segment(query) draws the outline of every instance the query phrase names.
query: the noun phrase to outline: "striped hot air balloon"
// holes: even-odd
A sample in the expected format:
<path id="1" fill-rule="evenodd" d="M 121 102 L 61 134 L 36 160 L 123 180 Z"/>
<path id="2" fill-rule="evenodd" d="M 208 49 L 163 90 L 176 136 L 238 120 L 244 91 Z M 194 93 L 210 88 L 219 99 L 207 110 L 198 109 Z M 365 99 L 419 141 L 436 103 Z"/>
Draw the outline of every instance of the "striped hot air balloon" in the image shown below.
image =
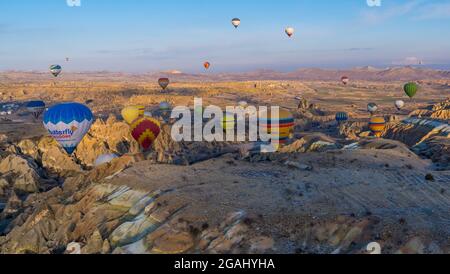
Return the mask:
<path id="1" fill-rule="evenodd" d="M 294 123 L 294 119 L 292 114 L 288 111 L 284 109 L 279 109 L 279 117 L 274 114 L 272 115 L 270 108 L 266 113 L 263 113 L 259 119 L 259 125 L 260 131 L 265 132 L 271 135 L 271 140 L 278 142 L 282 144 L 286 143 L 290 138 L 293 133 Z"/>
<path id="2" fill-rule="evenodd" d="M 77 103 L 61 103 L 63 104 L 56 105 L 52 107 L 45 113 L 43 121 L 45 127 L 53 138 L 65 149 L 68 154 L 72 154 L 78 145 L 89 130 L 93 122 L 93 116 L 91 111 L 87 106 Z"/>
<path id="3" fill-rule="evenodd" d="M 168 86 L 170 82 L 171 81 L 167 78 L 160 78 L 158 81 L 159 84 L 164 91 Z"/>
<path id="4" fill-rule="evenodd" d="M 152 145 L 161 132 L 160 126 L 160 122 L 150 117 L 143 117 L 133 122 L 130 127 L 131 134 L 136 141 L 137 141 L 144 151 L 147 151 Z"/>
<path id="5" fill-rule="evenodd" d="M 382 117 L 372 117 L 370 120 L 369 124 L 369 128 L 376 137 L 381 137 L 382 134 L 385 129 L 386 126 L 386 122 L 384 118 Z"/>
<path id="6" fill-rule="evenodd" d="M 335 118 L 338 123 L 339 123 L 347 121 L 349 118 L 348 113 L 344 112 L 337 112 Z"/>
<path id="7" fill-rule="evenodd" d="M 41 116 L 44 111 L 46 106 L 44 101 L 31 101 L 27 103 L 26 108 L 28 111 L 29 112 L 37 119 Z"/>
<path id="8" fill-rule="evenodd" d="M 50 71 L 53 76 L 56 77 L 62 72 L 62 67 L 59 65 L 51 65 L 50 67 Z"/>
<path id="9" fill-rule="evenodd" d="M 404 90 L 407 96 L 411 99 L 417 94 L 418 89 L 418 85 L 416 83 L 412 82 L 411 82 L 404 85 Z"/>

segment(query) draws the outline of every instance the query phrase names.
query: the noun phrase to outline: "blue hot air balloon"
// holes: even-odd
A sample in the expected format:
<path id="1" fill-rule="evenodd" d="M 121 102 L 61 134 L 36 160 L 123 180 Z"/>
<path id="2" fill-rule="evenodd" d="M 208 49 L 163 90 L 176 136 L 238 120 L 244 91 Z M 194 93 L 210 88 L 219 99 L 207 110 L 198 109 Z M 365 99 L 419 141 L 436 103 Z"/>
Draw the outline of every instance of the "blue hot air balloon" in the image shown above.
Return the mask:
<path id="1" fill-rule="evenodd" d="M 44 111 L 46 106 L 44 102 L 42 101 L 31 101 L 27 103 L 26 108 L 36 119 L 38 119 Z"/>
<path id="2" fill-rule="evenodd" d="M 349 118 L 348 114 L 345 112 L 338 112 L 335 117 L 336 121 L 339 123 L 347 121 Z"/>
<path id="3" fill-rule="evenodd" d="M 72 154 L 78 145 L 89 130 L 93 122 L 93 115 L 91 111 L 87 106 L 77 103 L 62 103 L 52 107 L 44 114 L 44 126 L 56 141 L 65 149 L 68 154 Z"/>

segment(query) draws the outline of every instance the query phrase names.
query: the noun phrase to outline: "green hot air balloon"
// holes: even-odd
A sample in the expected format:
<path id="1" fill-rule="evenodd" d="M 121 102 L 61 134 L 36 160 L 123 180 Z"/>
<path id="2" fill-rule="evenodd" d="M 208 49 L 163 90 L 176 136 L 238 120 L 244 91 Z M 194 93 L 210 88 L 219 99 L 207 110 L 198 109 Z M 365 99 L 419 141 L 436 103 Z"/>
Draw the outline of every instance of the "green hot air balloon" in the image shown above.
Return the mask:
<path id="1" fill-rule="evenodd" d="M 405 83 L 404 90 L 407 96 L 411 99 L 415 96 L 418 90 L 418 85 L 415 83 L 411 82 L 406 84 Z"/>

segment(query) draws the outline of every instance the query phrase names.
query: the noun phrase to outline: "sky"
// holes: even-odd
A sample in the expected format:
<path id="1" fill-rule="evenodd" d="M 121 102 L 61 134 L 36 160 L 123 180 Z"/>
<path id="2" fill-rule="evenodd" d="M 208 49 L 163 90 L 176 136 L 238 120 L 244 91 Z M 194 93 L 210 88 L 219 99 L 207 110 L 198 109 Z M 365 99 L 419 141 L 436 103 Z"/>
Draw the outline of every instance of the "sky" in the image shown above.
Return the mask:
<path id="1" fill-rule="evenodd" d="M 61 64 L 66 71 L 118 71 L 135 73 L 177 70 L 189 73 L 203 72 L 203 62 L 210 61 L 212 73 L 229 72 L 239 72 L 263 69 L 287 71 L 308 67 L 329 68 L 348 68 L 368 65 L 378 67 L 417 65 L 420 61 L 425 66 L 450 68 L 450 0 L 368 0 L 380 2 L 381 6 L 369 6 L 366 0 L 238 0 L 80 0 L 81 6 L 70 7 L 65 0 L 0 0 L 0 70 L 31 70 L 44 71 L 52 64 Z M 297 30 L 292 38 L 288 38 L 284 31 L 289 25 Z M 242 23 L 237 30 L 230 24 L 233 17 L 241 18 Z"/>

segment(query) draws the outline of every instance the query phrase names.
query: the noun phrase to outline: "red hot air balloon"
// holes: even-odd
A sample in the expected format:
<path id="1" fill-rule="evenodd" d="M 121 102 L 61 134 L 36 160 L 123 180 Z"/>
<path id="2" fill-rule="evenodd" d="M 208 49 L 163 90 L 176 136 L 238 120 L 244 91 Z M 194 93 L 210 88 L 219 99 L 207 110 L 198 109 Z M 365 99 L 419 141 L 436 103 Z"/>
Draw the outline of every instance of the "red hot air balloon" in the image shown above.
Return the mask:
<path id="1" fill-rule="evenodd" d="M 159 84 L 164 91 L 168 86 L 170 82 L 171 81 L 167 78 L 160 78 L 158 81 Z"/>
<path id="2" fill-rule="evenodd" d="M 133 137 L 140 145 L 145 152 L 151 147 L 153 143 L 159 135 L 161 131 L 160 127 L 160 123 L 156 120 L 150 117 L 144 117 L 139 119 L 138 119 L 132 123 L 130 127 L 131 133 Z"/>
<path id="3" fill-rule="evenodd" d="M 205 69 L 208 70 L 210 68 L 211 64 L 209 62 L 205 62 L 204 65 Z"/>

